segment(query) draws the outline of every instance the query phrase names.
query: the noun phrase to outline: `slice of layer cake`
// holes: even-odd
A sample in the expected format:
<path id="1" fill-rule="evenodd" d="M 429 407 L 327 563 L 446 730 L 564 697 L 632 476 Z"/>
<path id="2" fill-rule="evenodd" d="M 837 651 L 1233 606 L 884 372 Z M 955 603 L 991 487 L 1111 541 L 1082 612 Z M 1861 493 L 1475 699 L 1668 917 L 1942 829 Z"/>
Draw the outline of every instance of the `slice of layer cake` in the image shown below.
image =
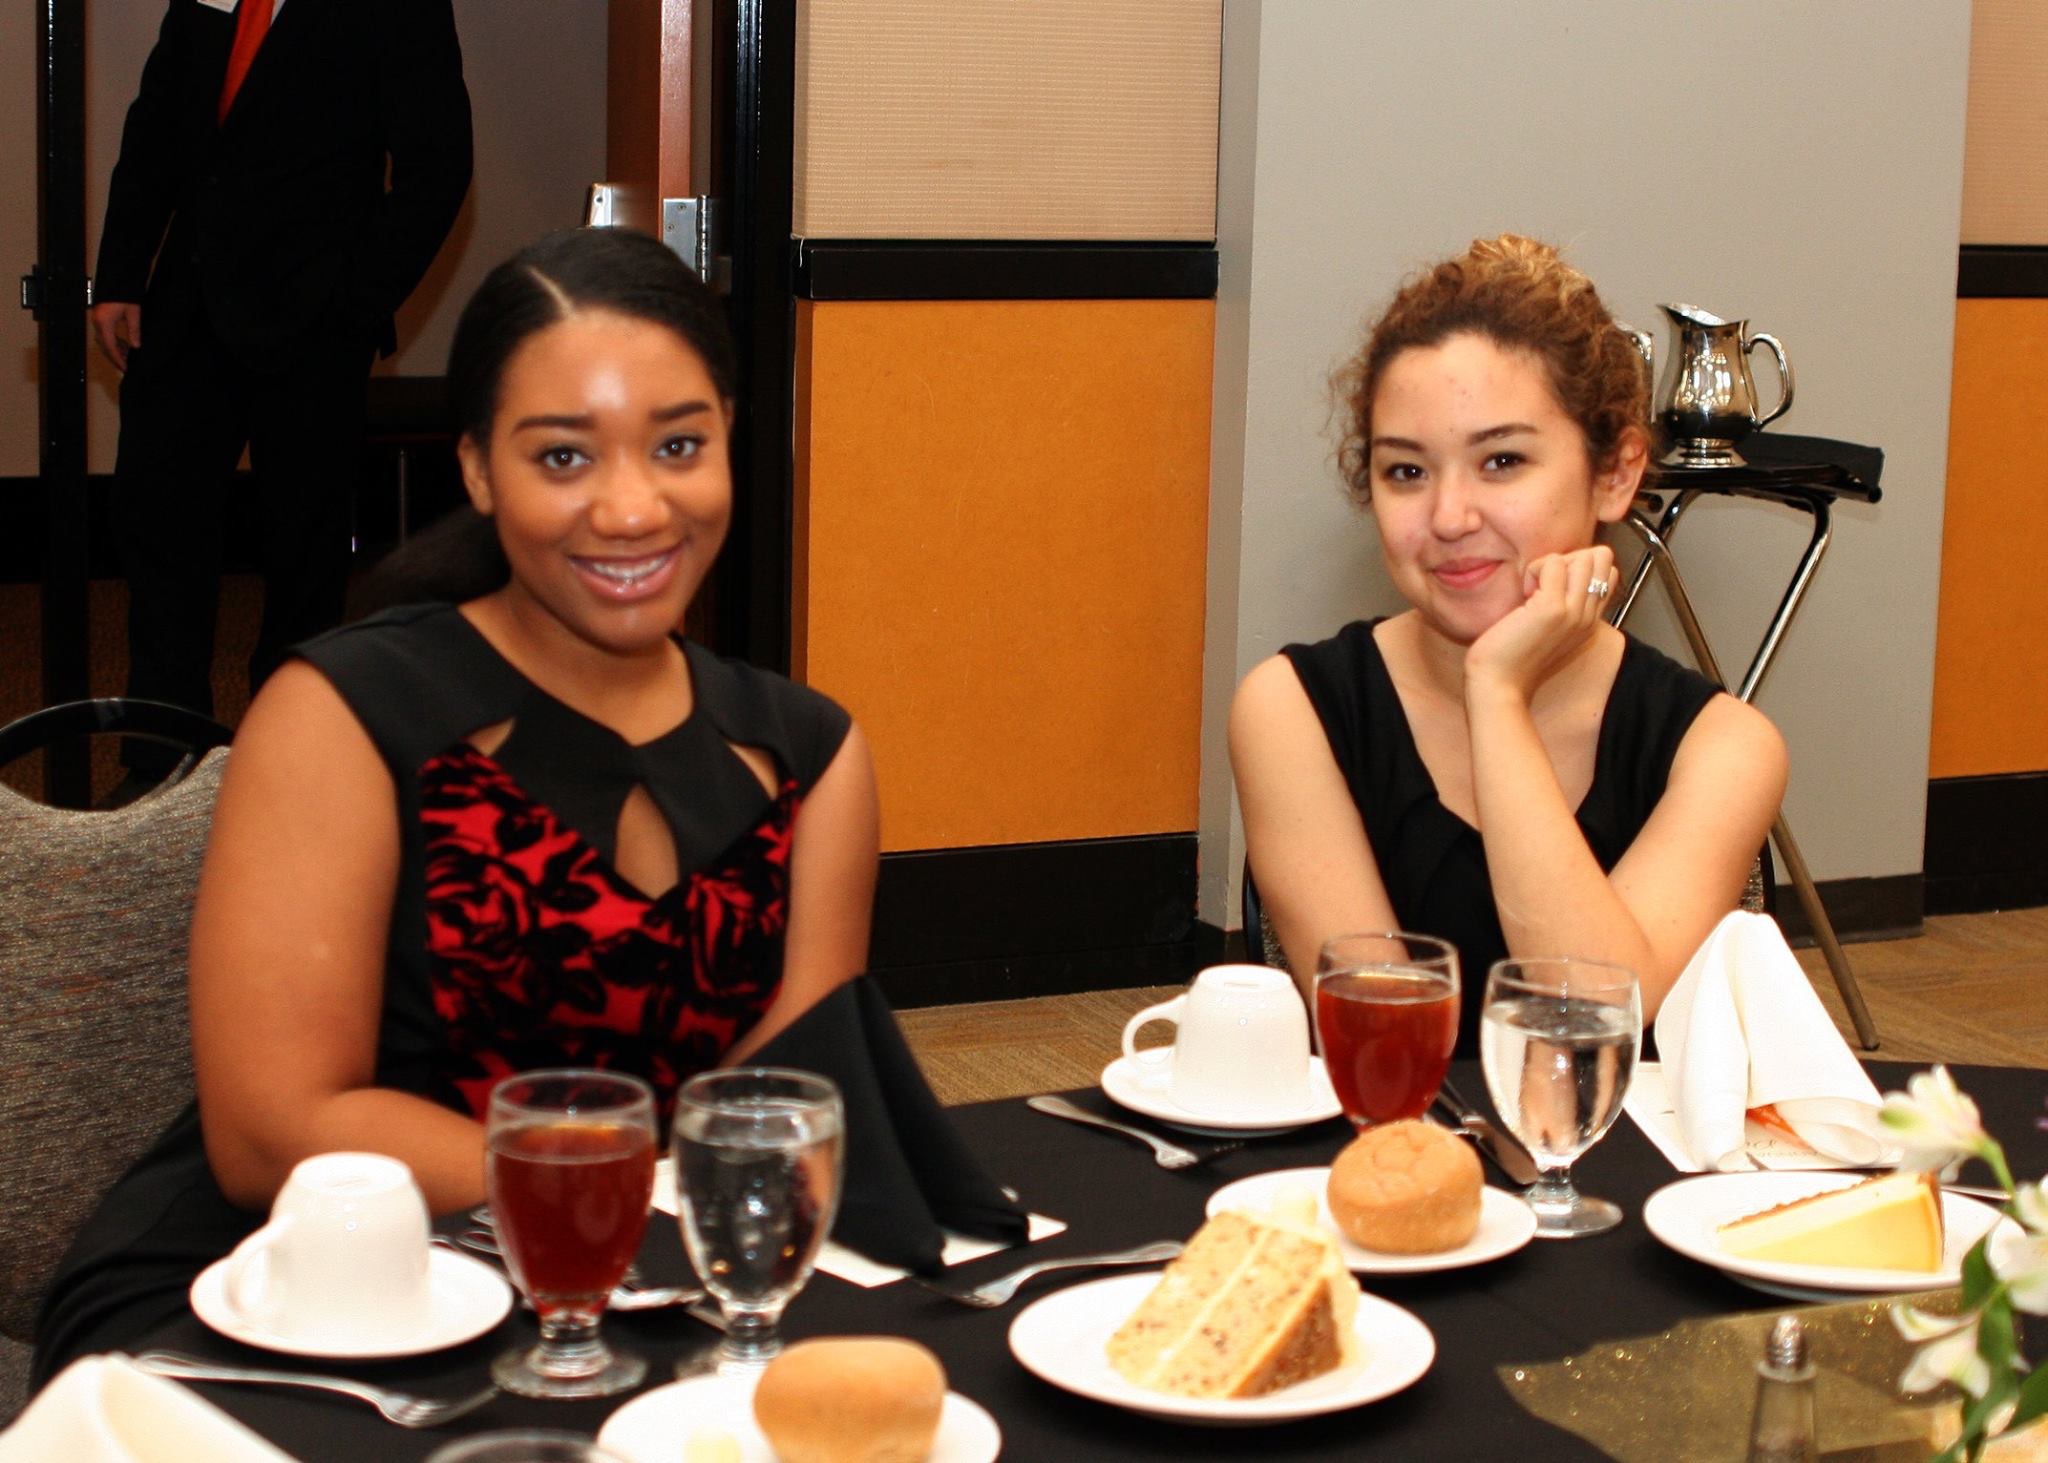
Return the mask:
<path id="1" fill-rule="evenodd" d="M 1311 1222 L 1224 1212 L 1209 1220 L 1162 1275 L 1159 1284 L 1107 1343 L 1108 1358 L 1117 1372 L 1136 1385 L 1185 1397 L 1232 1398 L 1265 1395 L 1336 1369 L 1356 1357 L 1354 1329 L 1359 1290 L 1342 1261 L 1333 1238 Z"/>
<path id="2" fill-rule="evenodd" d="M 1925 1272 L 1940 1268 L 1945 1246 L 1939 1181 L 1931 1174 L 1899 1172 L 1805 1198 L 1719 1226 L 1720 1245 L 1733 1256 L 1784 1263 Z"/>

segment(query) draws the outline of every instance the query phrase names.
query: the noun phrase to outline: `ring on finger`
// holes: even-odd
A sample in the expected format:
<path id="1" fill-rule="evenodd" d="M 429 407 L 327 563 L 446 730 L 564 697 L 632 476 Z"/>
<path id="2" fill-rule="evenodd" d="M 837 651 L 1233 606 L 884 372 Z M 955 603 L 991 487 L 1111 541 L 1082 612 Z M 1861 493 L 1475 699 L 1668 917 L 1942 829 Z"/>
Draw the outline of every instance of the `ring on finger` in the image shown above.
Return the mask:
<path id="1" fill-rule="evenodd" d="M 1611 585 L 1609 581 L 1603 578 L 1594 578 L 1587 583 L 1587 593 L 1593 597 L 1603 599 L 1607 597 L 1611 589 Z"/>

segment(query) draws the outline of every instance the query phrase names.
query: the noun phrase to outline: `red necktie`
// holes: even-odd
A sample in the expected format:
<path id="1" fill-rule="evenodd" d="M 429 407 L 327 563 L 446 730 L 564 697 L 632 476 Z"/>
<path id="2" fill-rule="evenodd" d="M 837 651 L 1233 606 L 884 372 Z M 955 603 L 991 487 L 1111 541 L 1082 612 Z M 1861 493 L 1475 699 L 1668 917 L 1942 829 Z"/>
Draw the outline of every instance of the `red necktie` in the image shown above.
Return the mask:
<path id="1" fill-rule="evenodd" d="M 267 33 L 274 0 L 240 0 L 236 18 L 236 28 L 218 107 L 218 120 L 224 122 L 239 89 Z"/>

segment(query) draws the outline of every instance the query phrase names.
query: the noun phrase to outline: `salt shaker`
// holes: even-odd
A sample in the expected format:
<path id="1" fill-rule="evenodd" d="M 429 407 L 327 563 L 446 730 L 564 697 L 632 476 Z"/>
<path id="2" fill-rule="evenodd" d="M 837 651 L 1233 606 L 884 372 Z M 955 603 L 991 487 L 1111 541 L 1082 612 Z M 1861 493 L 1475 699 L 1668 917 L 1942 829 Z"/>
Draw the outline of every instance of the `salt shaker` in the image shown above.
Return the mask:
<path id="1" fill-rule="evenodd" d="M 1747 1457 L 1749 1463 L 1816 1463 L 1818 1456 L 1815 1426 L 1815 1367 L 1810 1363 L 1803 1329 L 1797 1317 L 1785 1314 L 1776 1320 L 1767 1339 L 1764 1358 L 1757 1365 L 1758 1381 Z"/>

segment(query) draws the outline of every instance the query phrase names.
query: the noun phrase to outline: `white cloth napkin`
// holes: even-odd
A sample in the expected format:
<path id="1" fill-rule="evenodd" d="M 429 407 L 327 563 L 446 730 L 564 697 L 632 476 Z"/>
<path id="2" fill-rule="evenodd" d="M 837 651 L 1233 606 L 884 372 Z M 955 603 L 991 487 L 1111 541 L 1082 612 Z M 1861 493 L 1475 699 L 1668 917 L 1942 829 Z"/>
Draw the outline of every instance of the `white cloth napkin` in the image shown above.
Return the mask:
<path id="1" fill-rule="evenodd" d="M 1719 923 L 1694 956 L 1665 1000 L 1655 1022 L 1665 1093 L 1691 1170 L 1729 1171 L 1776 1165 L 1749 1133 L 1745 1110 L 1769 1105 L 1825 1163 L 1874 1167 L 1896 1156 L 1878 1123 L 1879 1092 L 1837 1031 L 1773 920 L 1762 915 L 1734 911 Z M 1651 1083 L 1639 1101 L 1632 1092 L 1629 1110 L 1654 1138 Z"/>
<path id="2" fill-rule="evenodd" d="M 182 1385 L 141 1372 L 119 1353 L 82 1357 L 52 1380 L 0 1438 L 0 1463 L 247 1463 L 294 1463 L 293 1459 Z"/>
<path id="3" fill-rule="evenodd" d="M 903 1279 L 909 1273 L 900 1268 L 873 1261 L 835 1241 L 828 1240 L 820 1248 L 815 1267 L 822 1272 L 864 1288 L 874 1288 Z M 1005 1247 L 999 1243 L 946 1230 L 940 1260 L 949 1267 L 990 1254 Z M 679 1207 L 672 1159 L 664 1158 L 657 1161 L 652 1206 L 655 1210 L 673 1216 Z M 1035 1212 L 1028 1215 L 1028 1243 L 1035 1243 L 1066 1231 L 1067 1223 Z"/>

